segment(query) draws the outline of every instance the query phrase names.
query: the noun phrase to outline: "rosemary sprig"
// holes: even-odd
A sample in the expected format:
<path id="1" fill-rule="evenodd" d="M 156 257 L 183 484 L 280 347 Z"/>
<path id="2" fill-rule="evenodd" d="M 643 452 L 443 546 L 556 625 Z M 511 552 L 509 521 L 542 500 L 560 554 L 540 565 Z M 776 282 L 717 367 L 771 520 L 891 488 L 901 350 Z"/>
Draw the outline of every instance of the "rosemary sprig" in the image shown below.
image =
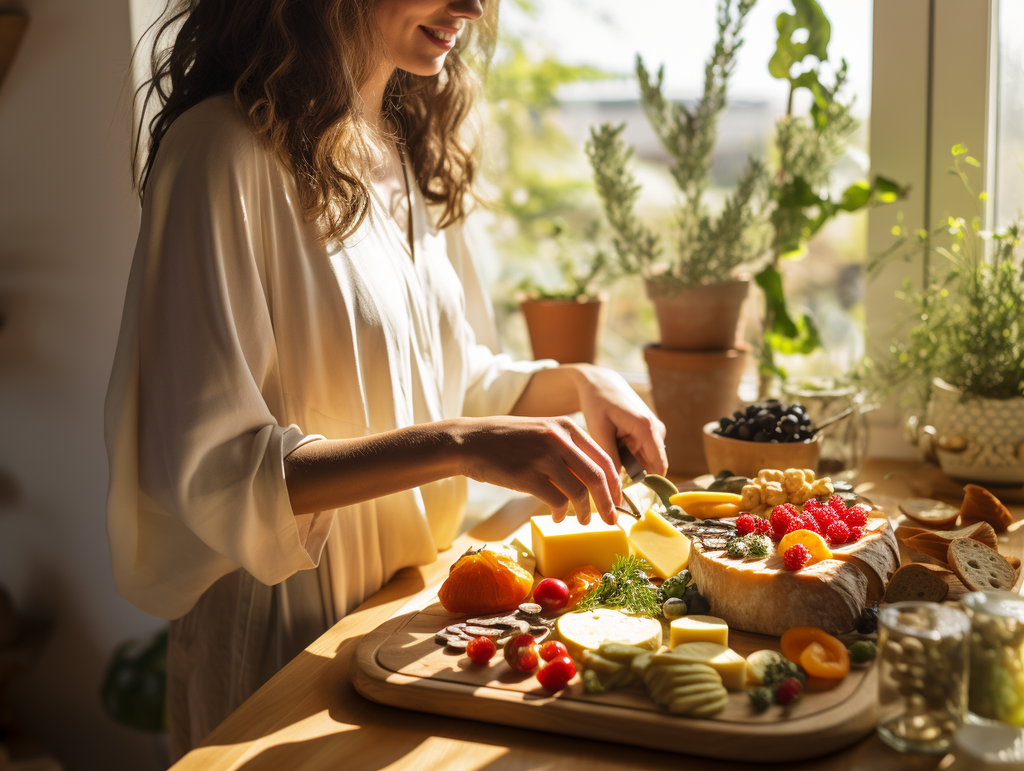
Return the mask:
<path id="1" fill-rule="evenodd" d="M 637 616 L 658 617 L 661 612 L 657 587 L 652 584 L 648 578 L 649 564 L 642 559 L 632 555 L 620 556 L 615 557 L 611 572 L 605 573 L 600 584 L 577 604 L 577 610 L 582 611 L 592 610 L 598 607 L 609 607 L 620 608 Z"/>

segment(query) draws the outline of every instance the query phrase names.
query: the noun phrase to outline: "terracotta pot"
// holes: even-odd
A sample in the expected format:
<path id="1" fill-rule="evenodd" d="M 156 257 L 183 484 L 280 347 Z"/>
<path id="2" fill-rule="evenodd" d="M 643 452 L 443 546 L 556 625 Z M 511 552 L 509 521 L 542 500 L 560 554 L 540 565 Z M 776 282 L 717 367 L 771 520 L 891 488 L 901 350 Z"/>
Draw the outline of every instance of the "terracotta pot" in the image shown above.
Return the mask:
<path id="1" fill-rule="evenodd" d="M 663 348 L 692 351 L 697 350 L 721 350 L 734 349 L 741 345 L 740 320 L 741 309 L 749 290 L 749 279 L 740 279 L 693 289 L 679 289 L 670 282 L 654 279 L 646 281 L 647 294 L 654 304 Z"/>
<path id="2" fill-rule="evenodd" d="M 715 474 L 727 469 L 736 475 L 754 477 L 763 469 L 774 469 L 807 468 L 818 472 L 822 433 L 815 434 L 813 438 L 801 442 L 771 443 L 747 441 L 722 436 L 712 433 L 720 425 L 717 418 L 703 426 L 703 446 L 709 474 Z"/>
<path id="3" fill-rule="evenodd" d="M 525 301 L 520 304 L 528 327 L 534 359 L 552 358 L 561 363 L 583 362 L 594 363 L 599 349 L 600 337 L 608 304 L 603 296 L 585 301 L 569 300 L 535 300 Z"/>
<path id="4" fill-rule="evenodd" d="M 648 345 L 644 352 L 650 375 L 656 412 L 667 428 L 666 447 L 670 473 L 676 476 L 696 476 L 707 472 L 703 443 L 703 426 L 708 422 L 732 414 L 739 406 L 738 388 L 747 360 L 747 350 L 736 348 L 718 351 L 673 351 L 657 345 Z"/>

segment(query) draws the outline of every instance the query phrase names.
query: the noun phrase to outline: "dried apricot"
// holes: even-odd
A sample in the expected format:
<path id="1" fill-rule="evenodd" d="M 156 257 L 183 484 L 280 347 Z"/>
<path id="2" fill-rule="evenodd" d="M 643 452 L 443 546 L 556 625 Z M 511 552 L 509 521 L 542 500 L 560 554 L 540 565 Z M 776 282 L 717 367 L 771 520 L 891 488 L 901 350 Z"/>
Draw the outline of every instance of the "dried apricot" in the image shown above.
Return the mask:
<path id="1" fill-rule="evenodd" d="M 789 660 L 799 664 L 813 677 L 828 679 L 840 679 L 848 673 L 850 668 L 849 655 L 845 646 L 841 641 L 817 627 L 810 626 L 792 627 L 783 634 L 779 644 L 783 654 Z"/>
<path id="2" fill-rule="evenodd" d="M 840 643 L 838 648 L 827 649 L 821 642 L 813 642 L 800 654 L 799 663 L 807 672 L 810 676 L 826 679 L 842 679 L 850 671 L 850 660 L 846 648 Z"/>
<path id="3" fill-rule="evenodd" d="M 799 529 L 785 535 L 779 543 L 776 550 L 778 555 L 783 555 L 791 547 L 797 544 L 805 546 L 810 553 L 811 558 L 805 565 L 810 565 L 823 560 L 832 558 L 832 553 L 820 535 L 809 530 Z"/>
<path id="4" fill-rule="evenodd" d="M 569 589 L 569 595 L 565 606 L 567 610 L 573 608 L 581 599 L 592 591 L 601 581 L 603 573 L 594 565 L 584 565 L 573 569 L 562 579 Z"/>

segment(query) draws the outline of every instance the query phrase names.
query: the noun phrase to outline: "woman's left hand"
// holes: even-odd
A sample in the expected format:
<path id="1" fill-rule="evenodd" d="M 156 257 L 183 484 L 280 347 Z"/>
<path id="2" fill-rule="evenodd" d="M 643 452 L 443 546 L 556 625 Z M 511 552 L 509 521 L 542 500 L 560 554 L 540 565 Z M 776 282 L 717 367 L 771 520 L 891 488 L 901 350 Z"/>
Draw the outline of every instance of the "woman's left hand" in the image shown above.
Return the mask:
<path id="1" fill-rule="evenodd" d="M 617 440 L 621 440 L 648 473 L 665 474 L 667 470 L 667 459 L 664 446 L 666 431 L 664 424 L 658 419 L 621 375 L 609 369 L 591 365 L 572 365 L 577 373 L 576 381 L 580 408 L 591 436 L 611 458 L 617 469 L 622 465 L 616 446 Z"/>

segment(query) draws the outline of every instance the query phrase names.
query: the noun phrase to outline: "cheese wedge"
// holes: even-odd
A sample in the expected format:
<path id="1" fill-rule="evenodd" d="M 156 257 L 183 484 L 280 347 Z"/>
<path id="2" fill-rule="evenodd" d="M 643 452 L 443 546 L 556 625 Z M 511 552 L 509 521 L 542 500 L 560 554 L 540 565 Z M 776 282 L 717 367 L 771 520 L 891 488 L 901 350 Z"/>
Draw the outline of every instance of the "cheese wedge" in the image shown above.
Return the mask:
<path id="1" fill-rule="evenodd" d="M 662 643 L 662 626 L 658 619 L 630 615 L 612 608 L 597 608 L 593 610 L 563 614 L 557 621 L 556 628 L 559 636 L 573 658 L 581 658 L 584 650 L 596 650 L 604 643 L 619 643 L 652 651 L 656 650 Z"/>
<path id="2" fill-rule="evenodd" d="M 728 625 L 721 619 L 716 617 L 703 615 L 694 615 L 679 618 L 672 621 L 670 628 L 670 647 L 674 649 L 680 645 L 691 642 L 712 642 L 728 647 Z"/>
<path id="3" fill-rule="evenodd" d="M 673 648 L 671 652 L 673 658 L 686 663 L 696 663 L 707 664 L 718 672 L 726 689 L 731 690 L 743 690 L 746 683 L 746 660 L 727 646 L 711 642 L 689 642 Z"/>
<path id="4" fill-rule="evenodd" d="M 555 523 L 551 516 L 536 516 L 531 519 L 532 550 L 537 560 L 537 571 L 543 576 L 561 579 L 573 569 L 582 565 L 593 565 L 603 572 L 610 571 L 615 557 L 628 555 L 631 549 L 625 532 L 619 525 L 609 525 L 598 517 L 593 517 L 588 525 L 581 525 L 575 517 L 569 515 L 560 523 Z M 620 519 L 633 519 L 621 514 Z"/>
<path id="5" fill-rule="evenodd" d="M 690 540 L 677 530 L 653 509 L 649 509 L 639 521 L 629 517 L 620 516 L 618 523 L 627 536 L 632 553 L 649 563 L 653 574 L 663 579 L 674 576 L 687 567 L 690 551 Z"/>

